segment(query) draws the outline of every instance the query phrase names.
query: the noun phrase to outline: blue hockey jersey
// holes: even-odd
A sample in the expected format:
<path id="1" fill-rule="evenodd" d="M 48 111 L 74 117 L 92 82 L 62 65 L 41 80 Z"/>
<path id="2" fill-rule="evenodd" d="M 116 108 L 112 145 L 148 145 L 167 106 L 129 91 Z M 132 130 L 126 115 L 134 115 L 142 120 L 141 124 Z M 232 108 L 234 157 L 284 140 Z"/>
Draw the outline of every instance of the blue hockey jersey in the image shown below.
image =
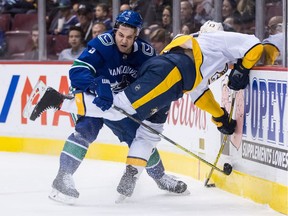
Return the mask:
<path id="1" fill-rule="evenodd" d="M 87 91 L 90 84 L 95 77 L 101 76 L 101 75 L 110 80 L 112 89 L 115 93 L 123 89 L 137 78 L 137 73 L 143 62 L 156 55 L 154 49 L 145 41 L 139 38 L 134 42 L 133 51 L 129 54 L 120 53 L 114 39 L 115 33 L 111 31 L 100 35 L 88 42 L 87 48 L 83 52 L 74 62 L 69 72 L 69 75 L 72 87 L 83 91 Z"/>

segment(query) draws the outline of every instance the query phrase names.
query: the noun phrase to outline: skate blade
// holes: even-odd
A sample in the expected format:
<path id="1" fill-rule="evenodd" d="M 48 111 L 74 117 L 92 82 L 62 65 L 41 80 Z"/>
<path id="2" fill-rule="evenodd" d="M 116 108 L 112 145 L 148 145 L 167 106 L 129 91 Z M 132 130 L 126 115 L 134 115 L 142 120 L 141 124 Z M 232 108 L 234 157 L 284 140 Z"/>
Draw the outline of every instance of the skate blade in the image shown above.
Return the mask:
<path id="1" fill-rule="evenodd" d="M 115 201 L 116 204 L 118 204 L 122 203 L 126 200 L 127 196 L 120 194 L 122 195 L 119 195 L 117 199 Z"/>
<path id="2" fill-rule="evenodd" d="M 35 106 L 36 106 L 36 101 L 34 100 L 38 99 L 38 103 L 39 102 L 41 98 L 42 98 L 46 91 L 47 87 L 40 79 L 35 86 L 25 106 L 22 114 L 24 118 L 30 118 L 31 115 L 33 111 Z"/>
<path id="3" fill-rule="evenodd" d="M 184 192 L 179 194 L 181 196 L 187 196 L 191 194 L 189 190 L 187 188 L 185 192 L 184 190 Z"/>
<path id="4" fill-rule="evenodd" d="M 190 195 L 190 192 L 187 188 L 185 191 L 181 193 L 169 192 L 168 191 L 169 195 L 178 196 L 186 196 Z"/>
<path id="5" fill-rule="evenodd" d="M 52 192 L 50 193 L 48 197 L 52 200 L 63 204 L 70 205 L 74 205 L 76 201 L 77 198 L 69 196 L 66 195 L 62 193 L 55 189 L 52 189 Z"/>

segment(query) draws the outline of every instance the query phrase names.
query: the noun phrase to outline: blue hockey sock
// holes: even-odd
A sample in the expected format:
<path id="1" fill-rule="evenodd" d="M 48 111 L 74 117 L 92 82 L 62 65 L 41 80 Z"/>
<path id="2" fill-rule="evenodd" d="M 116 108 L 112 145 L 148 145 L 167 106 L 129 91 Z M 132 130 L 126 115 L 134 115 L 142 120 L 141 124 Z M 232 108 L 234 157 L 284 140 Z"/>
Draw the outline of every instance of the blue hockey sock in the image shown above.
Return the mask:
<path id="1" fill-rule="evenodd" d="M 81 163 L 85 156 L 87 152 L 88 148 L 84 145 L 79 143 L 80 142 L 73 141 L 73 136 L 70 136 L 66 141 L 63 149 L 60 156 L 60 171 L 67 173 L 74 174 L 74 173 L 77 169 Z"/>
<path id="2" fill-rule="evenodd" d="M 155 179 L 158 179 L 162 177 L 165 173 L 164 174 L 165 170 L 163 164 L 158 151 L 155 147 L 150 157 L 146 166 L 146 170 L 149 176 Z"/>

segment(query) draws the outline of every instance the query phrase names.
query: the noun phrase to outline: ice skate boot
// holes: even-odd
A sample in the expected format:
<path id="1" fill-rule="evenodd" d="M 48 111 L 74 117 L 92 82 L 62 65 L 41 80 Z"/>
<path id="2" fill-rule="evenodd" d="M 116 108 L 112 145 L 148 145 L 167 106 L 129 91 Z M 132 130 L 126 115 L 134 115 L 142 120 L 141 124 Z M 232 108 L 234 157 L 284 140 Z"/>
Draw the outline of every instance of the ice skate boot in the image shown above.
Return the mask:
<path id="1" fill-rule="evenodd" d="M 64 99 L 70 99 L 74 98 L 72 96 L 68 96 L 61 94 L 54 89 L 50 87 L 48 87 L 41 81 L 39 81 L 34 88 L 26 104 L 23 113 L 24 118 L 28 118 L 33 121 L 37 118 L 45 111 L 49 109 L 53 109 L 58 110 L 60 109 L 60 105 L 62 104 Z M 36 103 L 37 98 L 38 102 Z"/>
<path id="2" fill-rule="evenodd" d="M 187 195 L 190 193 L 187 189 L 187 185 L 182 181 L 177 180 L 172 177 L 172 176 L 165 174 L 159 179 L 153 179 L 157 184 L 160 189 L 168 191 L 176 194 Z"/>
<path id="3" fill-rule="evenodd" d="M 70 205 L 74 204 L 76 200 L 79 196 L 79 193 L 75 188 L 74 182 L 71 174 L 63 173 L 58 173 L 56 177 L 53 182 L 52 187 L 52 191 L 49 196 L 49 198 L 55 201 L 61 202 L 66 204 L 70 204 Z"/>
<path id="4" fill-rule="evenodd" d="M 128 165 L 127 167 L 126 165 L 126 170 L 121 179 L 117 188 L 117 192 L 121 194 L 120 195 L 118 199 L 117 198 L 116 203 L 120 203 L 121 202 L 127 197 L 131 197 L 133 193 L 136 183 L 137 177 L 134 176 L 138 174 L 138 169 L 130 165 Z"/>

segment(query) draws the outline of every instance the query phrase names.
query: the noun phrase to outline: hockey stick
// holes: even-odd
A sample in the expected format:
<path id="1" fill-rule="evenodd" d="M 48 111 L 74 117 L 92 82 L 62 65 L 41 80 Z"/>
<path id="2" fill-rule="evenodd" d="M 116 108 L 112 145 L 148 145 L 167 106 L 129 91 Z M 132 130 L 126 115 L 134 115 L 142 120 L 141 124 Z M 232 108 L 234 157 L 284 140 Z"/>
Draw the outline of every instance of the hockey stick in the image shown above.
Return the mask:
<path id="1" fill-rule="evenodd" d="M 228 139 L 228 135 L 224 135 L 220 148 L 214 163 L 213 165 L 216 166 L 221 155 L 223 151 L 225 145 Z M 229 122 L 231 121 L 233 114 L 235 102 L 236 93 L 234 90 L 232 93 L 232 99 L 230 112 L 229 117 Z M 212 167 L 208 176 L 205 182 L 204 186 L 207 187 L 215 187 L 215 184 L 208 184 L 209 181 L 212 175 L 214 168 Z M 232 168 L 231 166 L 231 170 L 230 174 L 232 172 Z M 225 163 L 224 166 L 225 168 Z M 226 169 L 228 169 L 227 167 Z"/>
<path id="2" fill-rule="evenodd" d="M 144 123 L 140 120 L 134 117 L 122 109 L 116 106 L 113 106 L 113 108 L 126 116 L 135 122 L 141 125 L 151 132 L 151 133 L 155 134 L 164 139 L 170 143 L 174 145 L 185 152 L 201 161 L 207 165 L 218 171 L 225 174 L 226 175 L 230 175 L 231 171 L 232 171 L 232 167 L 230 164 L 226 163 L 224 164 L 224 168 L 223 170 L 217 167 L 211 163 L 202 158 L 194 153 L 190 151 L 184 147 L 178 144 L 161 133 Z"/>

